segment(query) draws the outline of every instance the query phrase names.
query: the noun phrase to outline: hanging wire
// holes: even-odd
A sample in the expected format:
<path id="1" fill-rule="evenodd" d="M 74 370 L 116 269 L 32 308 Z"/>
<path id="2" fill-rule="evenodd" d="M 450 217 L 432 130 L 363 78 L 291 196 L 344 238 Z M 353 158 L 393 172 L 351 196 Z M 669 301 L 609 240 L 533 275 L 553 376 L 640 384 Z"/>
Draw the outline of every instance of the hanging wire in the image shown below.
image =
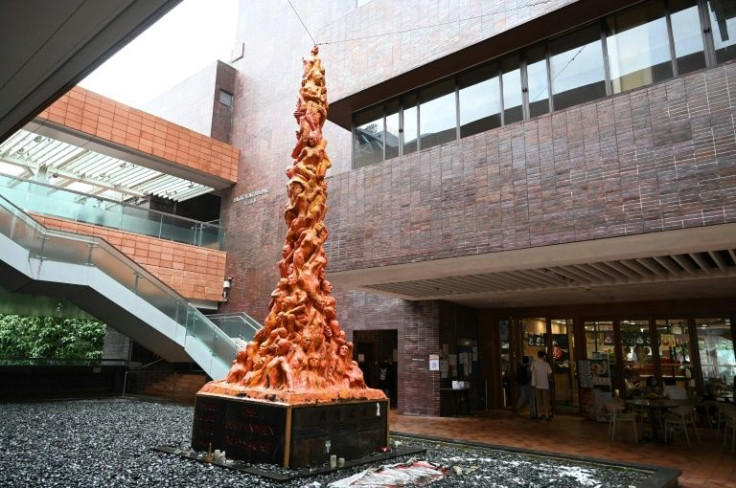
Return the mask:
<path id="1" fill-rule="evenodd" d="M 318 45 L 311 33 L 302 19 L 292 3 L 291 0 L 287 0 L 291 8 L 298 19 L 302 25 L 315 46 Z"/>
<path id="2" fill-rule="evenodd" d="M 490 15 L 488 14 L 480 14 L 474 16 L 445 22 L 422 26 L 399 31 L 395 31 L 347 39 L 332 41 L 327 41 L 316 44 L 319 45 L 324 45 L 337 44 L 341 43 L 374 38 L 395 35 L 407 33 L 425 29 L 437 27 L 480 18 Z"/>
<path id="3" fill-rule="evenodd" d="M 407 33 L 425 29 L 437 27 L 472 20 L 479 18 L 491 16 L 498 12 L 488 12 L 486 13 L 439 23 L 422 26 L 399 31 L 395 31 L 359 37 L 353 38 L 316 43 L 316 45 L 323 45 L 336 44 L 353 41 L 361 40 Z M 524 9 L 531 9 L 537 6 L 547 4 L 550 0 L 541 0 L 514 7 L 503 6 L 503 11 L 508 13 Z"/>

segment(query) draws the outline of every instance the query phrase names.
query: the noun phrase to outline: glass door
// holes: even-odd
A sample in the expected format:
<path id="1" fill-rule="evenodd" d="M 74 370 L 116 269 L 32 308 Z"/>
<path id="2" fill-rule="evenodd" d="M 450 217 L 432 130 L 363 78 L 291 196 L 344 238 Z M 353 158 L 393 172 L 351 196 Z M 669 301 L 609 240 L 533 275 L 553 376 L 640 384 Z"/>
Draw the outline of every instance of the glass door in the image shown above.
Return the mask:
<path id="1" fill-rule="evenodd" d="M 623 361 L 623 373 L 625 393 L 626 398 L 643 394 L 646 380 L 650 377 L 656 377 L 655 363 L 649 324 L 649 320 L 628 319 L 619 321 L 619 354 Z"/>
<path id="2" fill-rule="evenodd" d="M 532 360 L 537 358 L 538 351 L 542 350 L 547 351 L 547 329 L 546 318 L 525 318 L 521 320 L 522 324 L 523 338 L 523 347 L 522 345 L 523 356 L 528 356 Z"/>
<path id="3" fill-rule="evenodd" d="M 658 348 L 663 384 L 673 384 L 686 390 L 689 395 L 694 393 L 691 388 L 692 371 L 690 367 L 689 327 L 686 319 L 658 319 L 656 323 Z"/>
<path id="4" fill-rule="evenodd" d="M 703 319 L 695 319 L 695 325 L 697 333 L 700 363 L 706 395 L 713 398 L 724 398 L 731 397 L 733 402 L 734 382 L 736 378 L 736 359 L 734 355 L 734 347 L 733 334 L 730 320 L 726 318 L 715 318 Z"/>
<path id="5" fill-rule="evenodd" d="M 566 406 L 578 406 L 579 397 L 578 394 L 578 386 L 575 380 L 575 350 L 573 328 L 573 323 L 572 319 L 551 319 L 551 343 L 552 349 L 551 360 L 555 383 L 555 401 L 557 405 Z"/>

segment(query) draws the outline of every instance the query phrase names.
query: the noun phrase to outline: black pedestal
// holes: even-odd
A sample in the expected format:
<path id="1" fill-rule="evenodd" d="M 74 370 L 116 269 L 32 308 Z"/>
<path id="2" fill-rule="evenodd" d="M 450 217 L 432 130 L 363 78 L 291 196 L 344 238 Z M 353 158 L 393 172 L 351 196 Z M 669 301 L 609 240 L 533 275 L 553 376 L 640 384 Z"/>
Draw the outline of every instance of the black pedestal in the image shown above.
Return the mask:
<path id="1" fill-rule="evenodd" d="M 388 399 L 343 401 L 331 403 L 294 405 L 282 403 L 200 393 L 196 397 L 192 442 L 192 448 L 196 450 L 208 450 L 210 442 L 213 449 L 225 450 L 228 458 L 254 462 L 270 463 L 292 468 L 298 468 L 318 465 L 327 462 L 331 453 L 349 460 L 365 456 L 388 445 Z"/>

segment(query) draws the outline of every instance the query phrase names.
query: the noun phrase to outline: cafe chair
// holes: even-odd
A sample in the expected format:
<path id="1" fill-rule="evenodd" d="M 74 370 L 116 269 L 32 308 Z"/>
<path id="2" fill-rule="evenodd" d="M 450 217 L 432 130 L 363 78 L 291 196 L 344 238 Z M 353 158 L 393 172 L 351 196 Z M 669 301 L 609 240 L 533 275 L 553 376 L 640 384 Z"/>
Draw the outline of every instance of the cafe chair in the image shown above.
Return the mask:
<path id="1" fill-rule="evenodd" d="M 665 442 L 668 442 L 668 434 L 676 427 L 681 427 L 684 433 L 689 447 L 691 447 L 691 444 L 688 432 L 688 425 L 691 425 L 698 441 L 701 442 L 696 424 L 695 411 L 694 405 L 681 405 L 681 406 L 671 409 L 664 419 Z"/>
<path id="2" fill-rule="evenodd" d="M 719 425 L 723 425 L 723 442 L 724 446 L 728 446 L 729 434 L 730 432 L 730 442 L 731 452 L 734 452 L 736 445 L 736 406 L 718 402 L 717 409 L 718 407 Z"/>
<path id="3" fill-rule="evenodd" d="M 610 414 L 609 432 L 611 441 L 614 440 L 617 427 L 621 422 L 631 422 L 634 436 L 634 442 L 638 444 L 638 434 L 637 425 L 639 421 L 639 416 L 633 412 L 625 412 L 625 405 L 617 401 L 612 401 L 605 404 L 605 408 Z"/>

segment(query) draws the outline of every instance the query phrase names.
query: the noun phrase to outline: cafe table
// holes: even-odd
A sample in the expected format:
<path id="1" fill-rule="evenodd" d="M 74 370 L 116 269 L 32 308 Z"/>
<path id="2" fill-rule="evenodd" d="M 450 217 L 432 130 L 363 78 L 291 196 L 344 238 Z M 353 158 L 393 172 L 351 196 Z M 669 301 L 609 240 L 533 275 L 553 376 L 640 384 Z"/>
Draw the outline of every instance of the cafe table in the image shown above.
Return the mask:
<path id="1" fill-rule="evenodd" d="M 660 432 L 660 424 L 664 411 L 673 408 L 686 404 L 691 404 L 691 400 L 673 400 L 661 397 L 657 398 L 651 398 L 645 397 L 643 398 L 637 398 L 626 400 L 626 404 L 639 409 L 646 409 L 650 425 L 651 425 L 652 440 L 660 442 L 664 442 L 663 432 Z"/>

